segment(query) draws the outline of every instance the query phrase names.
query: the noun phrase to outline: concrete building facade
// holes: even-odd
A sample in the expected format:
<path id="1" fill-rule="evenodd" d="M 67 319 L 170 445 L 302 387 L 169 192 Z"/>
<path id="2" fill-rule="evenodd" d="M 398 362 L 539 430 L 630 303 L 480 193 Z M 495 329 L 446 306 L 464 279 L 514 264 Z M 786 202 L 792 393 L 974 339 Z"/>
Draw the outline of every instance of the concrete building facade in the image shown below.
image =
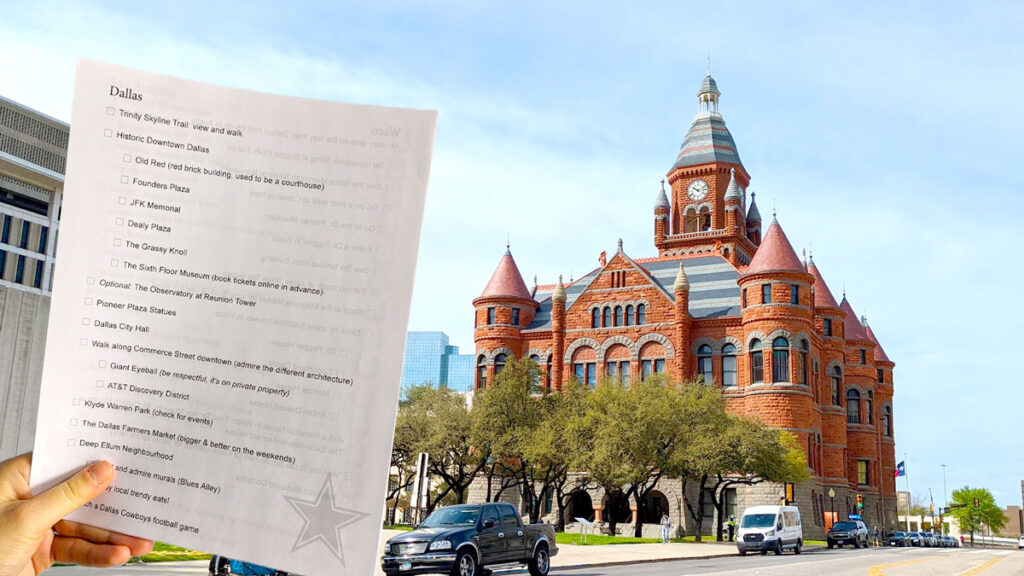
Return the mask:
<path id="1" fill-rule="evenodd" d="M 605 377 L 632 383 L 658 371 L 720 388 L 730 410 L 793 433 L 805 451 L 812 479 L 797 487 L 797 504 L 802 509 L 806 537 L 821 536 L 831 516 L 830 488 L 836 493 L 836 520 L 860 512 L 869 525 L 896 527 L 893 385 L 893 365 L 866 320 L 858 317 L 846 295 L 837 301 L 813 259 L 799 258 L 777 219 L 765 227 L 749 185 L 751 180 L 719 109 L 720 90 L 709 74 L 698 89 L 698 112 L 653 206 L 654 256 L 636 257 L 627 254 L 620 240 L 613 255 L 599 257 L 599 266 L 573 282 L 527 287 L 510 251 L 504 254 L 481 295 L 475 299 L 476 388 L 486 385 L 511 357 L 533 359 L 541 368 L 544 384 L 557 391 L 570 377 L 594 387 Z M 764 484 L 736 490 L 736 507 L 779 502 L 781 485 Z M 614 508 L 628 522 L 637 520 L 615 495 L 588 493 L 595 520 Z M 678 480 L 663 482 L 656 495 L 669 509 L 674 523 L 684 525 Z M 857 495 L 864 499 L 864 509 L 856 509 Z"/>

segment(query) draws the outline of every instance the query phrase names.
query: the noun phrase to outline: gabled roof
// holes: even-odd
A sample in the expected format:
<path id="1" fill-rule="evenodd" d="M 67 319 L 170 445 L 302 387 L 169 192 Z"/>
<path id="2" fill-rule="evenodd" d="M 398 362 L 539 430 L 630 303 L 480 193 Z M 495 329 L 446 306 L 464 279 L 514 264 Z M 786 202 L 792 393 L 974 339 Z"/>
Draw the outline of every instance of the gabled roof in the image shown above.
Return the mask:
<path id="1" fill-rule="evenodd" d="M 480 296 L 480 298 L 497 297 L 511 297 L 527 299 L 533 299 L 509 250 L 507 250 Z"/>
<path id="2" fill-rule="evenodd" d="M 875 362 L 884 362 L 891 363 L 891 361 L 886 354 L 868 323 L 866 318 L 862 318 L 863 322 L 863 326 L 870 340 L 875 343 L 874 358 Z"/>
<path id="3" fill-rule="evenodd" d="M 837 303 L 812 258 L 807 271 L 814 277 L 814 294 L 815 292 L 814 305 L 817 307 L 828 307 L 839 308 L 839 304 Z"/>
<path id="4" fill-rule="evenodd" d="M 866 331 L 865 331 L 852 307 L 844 294 L 844 297 L 840 305 L 840 309 L 846 313 L 845 325 L 845 340 L 872 340 Z"/>
<path id="5" fill-rule="evenodd" d="M 777 220 L 773 220 L 762 240 L 749 265 L 743 273 L 746 275 L 769 272 L 797 272 L 806 273 L 805 269 Z"/>

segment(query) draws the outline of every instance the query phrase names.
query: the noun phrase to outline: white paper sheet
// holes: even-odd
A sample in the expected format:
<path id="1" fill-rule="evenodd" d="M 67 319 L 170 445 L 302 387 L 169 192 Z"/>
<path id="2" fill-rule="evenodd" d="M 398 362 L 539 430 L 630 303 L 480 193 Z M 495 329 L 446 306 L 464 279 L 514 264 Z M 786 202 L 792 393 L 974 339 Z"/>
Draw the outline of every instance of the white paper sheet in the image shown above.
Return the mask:
<path id="1" fill-rule="evenodd" d="M 78 65 L 67 174 L 32 474 L 34 490 L 45 488 L 91 461 L 108 458 L 119 469 L 115 488 L 70 518 L 86 523 L 302 574 L 372 574 L 376 564 L 404 342 L 437 113 L 283 97 L 204 84 L 83 60 Z"/>

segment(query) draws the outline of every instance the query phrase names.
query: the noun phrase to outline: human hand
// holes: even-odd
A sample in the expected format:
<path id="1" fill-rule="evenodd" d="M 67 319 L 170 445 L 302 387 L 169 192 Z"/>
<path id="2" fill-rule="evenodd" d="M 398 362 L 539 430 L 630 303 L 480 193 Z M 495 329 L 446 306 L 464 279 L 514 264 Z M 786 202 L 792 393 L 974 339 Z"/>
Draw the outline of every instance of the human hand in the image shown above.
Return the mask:
<path id="1" fill-rule="evenodd" d="M 36 496 L 32 495 L 29 485 L 31 465 L 31 452 L 0 463 L 0 576 L 35 576 L 47 569 L 55 562 L 70 563 L 96 567 L 107 567 L 123 564 L 133 556 L 143 555 L 152 550 L 152 541 L 125 535 L 63 519 L 67 515 L 104 492 L 114 479 L 114 468 L 109 462 L 101 461 L 81 470 L 66 481 Z"/>

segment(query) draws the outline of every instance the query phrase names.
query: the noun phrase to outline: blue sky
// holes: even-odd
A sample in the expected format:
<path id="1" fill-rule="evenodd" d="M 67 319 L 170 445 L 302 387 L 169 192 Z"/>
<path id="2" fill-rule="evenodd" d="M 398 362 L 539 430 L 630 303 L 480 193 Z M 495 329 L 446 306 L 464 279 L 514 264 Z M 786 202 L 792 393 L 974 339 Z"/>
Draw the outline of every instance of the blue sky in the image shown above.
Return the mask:
<path id="1" fill-rule="evenodd" d="M 713 73 L 722 91 L 721 107 L 766 216 L 774 203 L 789 238 L 800 248 L 813 245 L 815 260 L 838 299 L 844 286 L 857 313 L 865 314 L 897 368 L 895 406 L 898 461 L 906 453 L 913 492 L 931 490 L 942 504 L 942 463 L 947 464 L 948 490 L 967 484 L 990 487 L 1002 505 L 1020 504 L 1024 468 L 1020 427 L 1024 403 L 1016 340 L 1024 316 L 1018 303 L 1024 280 L 1020 264 L 1024 202 L 1020 183 L 1024 90 L 1024 4 L 1009 2 L 851 3 L 843 8 L 824 3 L 664 2 L 605 8 L 591 2 L 529 3 L 283 2 L 0 2 L 0 94 L 65 120 L 70 114 L 75 58 L 88 57 L 188 78 L 283 94 L 440 110 L 410 329 L 446 331 L 464 350 L 472 350 L 472 300 L 483 288 L 511 236 L 512 250 L 528 283 L 536 273 L 542 283 L 590 271 L 602 250 L 613 251 L 619 236 L 632 257 L 653 256 L 652 209 L 658 188 L 697 109 L 695 94 L 711 53 Z"/>

